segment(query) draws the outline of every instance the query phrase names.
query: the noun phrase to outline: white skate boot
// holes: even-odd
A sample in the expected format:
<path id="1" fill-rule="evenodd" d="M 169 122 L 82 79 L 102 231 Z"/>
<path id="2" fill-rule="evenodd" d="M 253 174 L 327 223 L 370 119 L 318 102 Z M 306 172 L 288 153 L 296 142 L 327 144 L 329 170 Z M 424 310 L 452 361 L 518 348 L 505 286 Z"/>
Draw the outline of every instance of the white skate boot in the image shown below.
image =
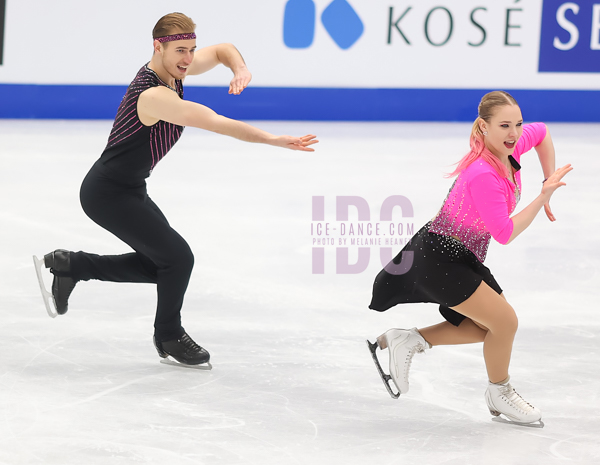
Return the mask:
<path id="1" fill-rule="evenodd" d="M 490 382 L 486 391 L 485 397 L 490 413 L 494 416 L 493 420 L 498 421 L 512 423 L 525 426 L 540 427 L 545 426 L 541 420 L 541 411 L 524 400 L 514 389 L 509 382 L 502 384 L 495 384 Z M 508 421 L 499 416 L 504 414 Z"/>
<path id="2" fill-rule="evenodd" d="M 373 344 L 368 341 L 367 342 L 378 370 L 388 391 L 393 398 L 397 398 L 402 394 L 408 393 L 409 385 L 408 377 L 412 359 L 415 353 L 422 353 L 431 346 L 414 327 L 409 330 L 401 329 L 390 329 L 377 338 L 377 343 Z M 378 346 L 381 350 L 389 348 L 389 365 L 390 375 L 385 374 L 381 368 L 375 352 Z M 391 378 L 398 390 L 397 394 L 393 392 L 389 384 Z"/>

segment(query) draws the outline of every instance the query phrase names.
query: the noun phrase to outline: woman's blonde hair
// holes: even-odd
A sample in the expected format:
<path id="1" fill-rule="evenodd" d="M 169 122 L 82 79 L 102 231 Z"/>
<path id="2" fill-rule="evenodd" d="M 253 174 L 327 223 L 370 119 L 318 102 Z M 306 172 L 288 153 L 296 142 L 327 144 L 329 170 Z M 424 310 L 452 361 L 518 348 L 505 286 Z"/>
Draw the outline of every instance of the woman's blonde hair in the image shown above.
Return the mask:
<path id="1" fill-rule="evenodd" d="M 481 157 L 491 165 L 501 176 L 505 177 L 509 174 L 503 163 L 495 156 L 488 151 L 484 151 L 485 147 L 484 136 L 480 124 L 482 120 L 489 123 L 491 119 L 499 107 L 510 105 L 518 106 L 516 100 L 508 93 L 504 91 L 493 91 L 483 96 L 478 107 L 478 116 L 474 122 L 472 128 L 470 140 L 470 152 L 465 155 L 458 163 L 457 168 L 447 176 L 452 177 L 457 175 L 469 166 L 472 162 Z"/>

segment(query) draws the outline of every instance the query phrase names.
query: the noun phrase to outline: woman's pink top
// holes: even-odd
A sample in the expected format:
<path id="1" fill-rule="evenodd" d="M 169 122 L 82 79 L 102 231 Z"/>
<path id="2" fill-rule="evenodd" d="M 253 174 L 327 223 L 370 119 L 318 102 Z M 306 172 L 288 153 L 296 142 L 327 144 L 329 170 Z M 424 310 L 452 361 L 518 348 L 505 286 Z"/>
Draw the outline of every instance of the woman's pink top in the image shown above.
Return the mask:
<path id="1" fill-rule="evenodd" d="M 510 216 L 520 198 L 521 186 L 521 178 L 519 170 L 514 175 L 517 185 L 507 178 L 501 176 L 491 165 L 480 157 L 460 173 L 454 183 L 440 211 L 432 222 L 429 231 L 438 234 L 458 237 L 467 248 L 472 251 L 482 263 L 485 259 L 491 237 L 503 245 L 507 243 L 513 231 L 513 222 Z M 517 143 L 512 155 L 519 164 L 521 155 L 542 142 L 546 135 L 546 126 L 542 122 L 523 125 L 523 133 Z"/>

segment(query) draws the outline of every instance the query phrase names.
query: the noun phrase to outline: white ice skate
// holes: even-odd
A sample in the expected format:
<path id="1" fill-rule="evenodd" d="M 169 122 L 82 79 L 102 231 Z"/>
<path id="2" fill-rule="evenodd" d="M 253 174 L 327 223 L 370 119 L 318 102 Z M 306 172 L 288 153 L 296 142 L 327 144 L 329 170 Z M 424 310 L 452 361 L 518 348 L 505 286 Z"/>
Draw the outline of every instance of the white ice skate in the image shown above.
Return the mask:
<path id="1" fill-rule="evenodd" d="M 51 318 L 55 318 L 58 314 L 55 301 L 52 293 L 47 290 L 44 283 L 42 273 L 42 265 L 44 265 L 44 259 L 38 259 L 34 254 L 33 259 L 34 265 L 43 299 L 47 312 Z"/>
<path id="2" fill-rule="evenodd" d="M 519 425 L 542 428 L 544 424 L 541 420 L 541 411 L 524 400 L 514 389 L 508 381 L 504 384 L 499 384 L 489 383 L 488 387 L 485 394 L 485 398 L 490 412 L 494 416 L 493 420 L 506 423 L 511 423 Z M 505 418 L 499 415 L 503 415 Z"/>
<path id="3" fill-rule="evenodd" d="M 431 347 L 430 345 L 415 328 L 409 330 L 401 329 L 391 329 L 386 332 L 377 338 L 377 343 L 372 343 L 367 340 L 368 347 L 371 353 L 377 369 L 388 391 L 392 398 L 397 399 L 400 395 L 408 392 L 409 388 L 409 383 L 408 378 L 413 356 L 417 353 L 422 353 Z M 389 366 L 390 374 L 385 374 L 382 369 L 376 354 L 377 346 L 382 350 L 389 349 Z M 389 382 L 391 378 L 397 388 L 398 392 L 394 393 Z"/>

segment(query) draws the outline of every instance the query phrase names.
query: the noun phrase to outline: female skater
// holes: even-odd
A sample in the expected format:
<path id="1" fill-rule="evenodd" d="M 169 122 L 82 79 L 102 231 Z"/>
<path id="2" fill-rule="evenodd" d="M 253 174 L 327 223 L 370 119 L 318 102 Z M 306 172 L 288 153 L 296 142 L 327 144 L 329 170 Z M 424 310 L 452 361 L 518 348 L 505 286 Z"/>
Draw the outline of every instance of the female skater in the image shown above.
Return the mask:
<path id="1" fill-rule="evenodd" d="M 452 175 L 457 177 L 442 207 L 433 220 L 426 224 L 376 277 L 370 309 L 384 311 L 400 303 L 430 302 L 439 304 L 439 310 L 446 321 L 430 327 L 409 330 L 391 329 L 378 337 L 376 343 L 368 343 L 378 369 L 390 394 L 395 398 L 409 390 L 408 375 L 413 355 L 435 346 L 482 342 L 489 383 L 485 396 L 490 412 L 496 416 L 502 414 L 515 423 L 543 426 L 540 410 L 525 401 L 510 385 L 508 371 L 514 337 L 517 329 L 517 316 L 488 268 L 483 264 L 491 237 L 503 244 L 510 243 L 529 226 L 543 206 L 550 221 L 556 221 L 549 207 L 550 196 L 565 183 L 560 181 L 572 168 L 568 165 L 555 171 L 555 156 L 553 144 L 546 126 L 541 123 L 523 125 L 520 108 L 512 96 L 502 90 L 485 94 L 479 105 L 479 115 L 473 125 L 470 143 L 471 150 L 459 163 Z M 534 147 L 537 151 L 545 178 L 540 195 L 522 211 L 511 217 L 521 193 L 520 156 Z M 376 348 L 389 350 L 390 376 L 383 373 L 376 356 Z M 401 261 L 412 259 L 412 265 L 406 273 L 400 269 Z M 399 391 L 394 394 L 388 382 L 392 379 Z"/>
<path id="2" fill-rule="evenodd" d="M 154 328 L 154 342 L 159 355 L 164 359 L 171 357 L 180 364 L 209 367 L 209 353 L 193 341 L 182 327 L 180 314 L 193 265 L 194 258 L 188 244 L 169 224 L 166 218 L 147 194 L 145 179 L 180 137 L 184 126 L 193 126 L 251 142 L 262 143 L 295 150 L 314 151 L 310 146 L 318 142 L 312 134 L 303 137 L 275 136 L 247 124 L 218 115 L 208 107 L 183 100 L 183 82 L 186 76 L 204 73 L 219 64 L 227 65 L 234 73 L 229 90 L 230 94 L 239 95 L 252 79 L 238 50 L 229 43 L 196 50 L 195 24 L 188 16 L 175 12 L 160 19 L 153 30 L 153 56 L 149 63 L 142 67 L 129 87 L 121 103 L 105 150 L 84 179 L 80 194 L 82 208 L 91 219 L 129 245 L 135 252 L 116 256 L 101 256 L 88 253 L 57 250 L 46 255 L 43 260 L 34 259 L 46 307 L 51 316 L 67 313 L 69 296 L 78 281 L 94 279 L 117 282 L 143 282 L 157 284 L 158 300 Z M 51 293 L 43 286 L 41 270 L 42 262 L 54 275 Z"/>

